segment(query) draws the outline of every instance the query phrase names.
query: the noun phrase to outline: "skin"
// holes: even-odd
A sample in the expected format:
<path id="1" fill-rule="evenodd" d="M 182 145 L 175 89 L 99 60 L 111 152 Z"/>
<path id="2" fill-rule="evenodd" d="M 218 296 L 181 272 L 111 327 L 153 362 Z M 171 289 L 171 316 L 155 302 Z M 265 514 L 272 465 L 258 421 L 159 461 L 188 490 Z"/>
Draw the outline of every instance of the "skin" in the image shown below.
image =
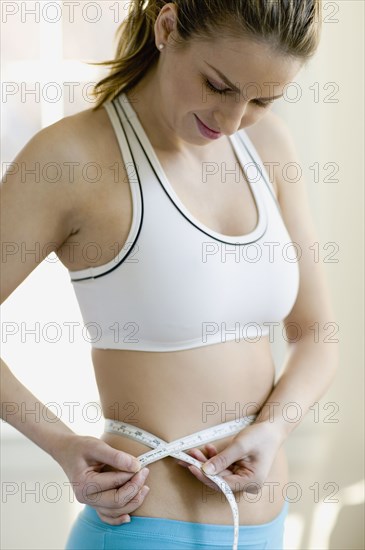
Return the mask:
<path id="1" fill-rule="evenodd" d="M 181 51 L 174 49 L 173 37 L 176 33 L 176 7 L 172 4 L 167 4 L 162 9 L 155 25 L 156 45 L 164 44 L 157 66 L 135 87 L 130 95 L 135 109 L 143 122 L 154 148 L 164 152 L 178 154 L 188 159 L 192 157 L 201 159 L 208 158 L 212 143 L 200 134 L 197 130 L 194 113 L 210 128 L 220 131 L 227 136 L 257 123 L 263 118 L 272 103 L 266 102 L 266 106 L 262 107 L 256 102 L 262 97 L 270 97 L 283 94 L 286 85 L 291 82 L 302 67 L 302 60 L 278 54 L 268 44 L 259 44 L 248 39 L 223 38 L 207 42 L 199 42 L 191 41 L 188 48 Z M 230 90 L 211 66 L 219 69 L 234 84 L 239 88 L 239 92 L 228 91 L 224 96 L 212 92 L 204 82 L 205 77 L 220 90 Z"/>
<path id="2" fill-rule="evenodd" d="M 209 227 L 232 236 L 251 231 L 255 221 L 255 209 L 246 185 L 223 187 L 219 176 L 204 185 L 201 180 L 202 161 L 236 162 L 227 137 L 240 129 L 246 128 L 263 161 L 277 161 L 281 167 L 290 162 L 300 162 L 287 129 L 278 117 L 255 102 L 271 94 L 268 82 L 275 83 L 274 95 L 280 94 L 301 68 L 301 62 L 246 39 L 219 38 L 213 42 L 192 42 L 184 52 L 172 48 L 176 19 L 175 4 L 167 4 L 161 11 L 155 25 L 156 46 L 165 44 L 157 64 L 128 95 L 148 137 L 170 181 L 190 211 Z M 267 336 L 255 344 L 230 342 L 175 352 L 140 352 L 93 349 L 92 356 L 104 417 L 110 417 L 111 404 L 132 402 L 138 405 L 138 425 L 168 441 L 230 419 L 212 416 L 203 424 L 201 412 L 202 403 L 207 401 L 227 404 L 256 402 L 258 413 L 267 400 L 283 403 L 296 400 L 304 413 L 323 393 L 333 377 L 337 354 L 327 345 L 313 345 L 310 327 L 316 321 L 321 327 L 333 317 L 322 267 L 311 260 L 310 247 L 318 239 L 313 228 L 304 181 L 288 186 L 281 178 L 279 169 L 273 184 L 289 234 L 304 252 L 300 262 L 301 285 L 296 303 L 283 325 L 296 321 L 304 328 L 300 342 L 289 344 L 284 374 L 274 387 L 275 369 Z M 78 500 L 94 506 L 103 521 L 115 526 L 128 519 L 128 514 L 232 525 L 230 508 L 212 483 L 198 470 L 168 457 L 149 466 L 148 484 L 151 489 L 147 499 L 141 491 L 146 479 L 131 463 L 131 459 L 149 450 L 146 446 L 105 432 L 100 439 L 78 436 L 59 421 L 56 429 L 45 422 L 23 425 L 14 415 L 11 422 L 58 461 L 71 481 L 79 484 L 75 491 Z M 24 185 L 17 174 L 9 176 L 3 186 L 4 219 L 2 228 L 4 241 L 34 243 L 54 243 L 54 250 L 67 269 L 76 270 L 89 266 L 77 250 L 72 262 L 65 253 L 72 243 L 98 242 L 104 250 L 98 266 L 110 261 L 116 254 L 107 244 L 118 241 L 120 251 L 127 238 L 132 212 L 127 178 L 123 174 L 117 187 L 107 178 L 93 188 L 76 172 L 77 185 L 70 186 L 66 179 L 58 185 Z M 200 460 L 215 458 L 220 473 L 236 493 L 254 493 L 266 481 L 284 484 L 288 481 L 287 463 L 282 444 L 297 423 L 287 424 L 278 413 L 273 423 L 263 413 L 255 423 L 235 436 L 189 452 Z M 105 109 L 94 112 L 89 110 L 64 119 L 39 133 L 14 160 L 21 162 L 49 162 L 51 156 L 61 164 L 76 157 L 82 166 L 89 161 L 110 167 L 121 155 Z M 274 501 L 263 491 L 261 499 L 254 503 L 239 499 L 240 524 L 255 524 L 272 520 L 279 512 L 283 503 L 281 496 Z M 31 254 L 23 262 L 12 256 L 3 266 L 2 300 L 6 299 L 37 265 Z M 205 61 L 220 69 L 234 83 L 239 83 L 242 94 L 206 94 L 201 72 L 217 86 L 227 88 Z M 4 400 L 14 401 L 14 394 L 34 408 L 34 396 L 12 376 L 6 365 L 2 362 L 5 381 Z M 214 142 L 204 138 L 197 129 L 194 113 L 207 125 L 222 132 L 223 136 Z M 99 483 L 98 501 L 87 499 L 82 490 L 90 480 Z M 202 488 L 205 484 L 212 489 L 207 504 L 203 505 Z M 118 419 L 129 421 L 122 410 Z M 256 88 L 246 86 L 255 82 Z"/>

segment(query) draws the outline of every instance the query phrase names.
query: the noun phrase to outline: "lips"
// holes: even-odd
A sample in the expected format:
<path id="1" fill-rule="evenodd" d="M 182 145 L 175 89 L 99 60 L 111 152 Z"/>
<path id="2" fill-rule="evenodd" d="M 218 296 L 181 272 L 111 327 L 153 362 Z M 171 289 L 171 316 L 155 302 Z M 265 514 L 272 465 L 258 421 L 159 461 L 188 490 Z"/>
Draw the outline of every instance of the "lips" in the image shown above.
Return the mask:
<path id="1" fill-rule="evenodd" d="M 219 134 L 220 132 L 219 130 L 215 130 L 206 125 L 199 117 L 196 117 L 200 119 L 199 120 L 206 128 L 212 132 Z"/>

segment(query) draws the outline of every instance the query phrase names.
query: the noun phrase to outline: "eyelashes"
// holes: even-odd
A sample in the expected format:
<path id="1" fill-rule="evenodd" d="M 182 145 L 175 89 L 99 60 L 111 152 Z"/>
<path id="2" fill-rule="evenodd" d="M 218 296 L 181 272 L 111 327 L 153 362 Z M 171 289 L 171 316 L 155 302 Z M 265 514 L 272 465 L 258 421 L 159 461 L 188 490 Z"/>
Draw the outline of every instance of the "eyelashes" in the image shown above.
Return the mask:
<path id="1" fill-rule="evenodd" d="M 221 90 L 215 87 L 208 79 L 204 78 L 204 80 L 206 87 L 214 93 L 216 93 L 220 95 L 223 95 L 231 91 L 229 88 L 223 89 Z M 270 105 L 273 101 L 268 102 L 264 102 L 258 99 L 255 99 L 254 102 L 257 105 L 263 108 L 264 108 Z"/>
<path id="2" fill-rule="evenodd" d="M 230 89 L 228 88 L 221 90 L 217 88 L 207 79 L 205 79 L 205 83 L 208 88 L 212 91 L 219 94 L 224 94 L 230 91 Z"/>

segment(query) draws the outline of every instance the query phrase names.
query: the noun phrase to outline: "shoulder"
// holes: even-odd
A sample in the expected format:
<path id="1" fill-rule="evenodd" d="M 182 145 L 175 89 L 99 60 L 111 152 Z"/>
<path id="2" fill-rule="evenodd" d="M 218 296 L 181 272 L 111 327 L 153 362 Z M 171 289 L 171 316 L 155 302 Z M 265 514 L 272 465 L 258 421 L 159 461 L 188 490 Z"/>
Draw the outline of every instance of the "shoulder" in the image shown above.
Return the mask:
<path id="1" fill-rule="evenodd" d="M 298 161 L 298 155 L 297 155 L 290 130 L 287 124 L 282 117 L 272 111 L 268 111 L 262 119 L 257 123 L 244 129 L 256 149 L 265 165 L 273 167 L 269 174 L 271 182 L 274 188 L 278 200 L 280 200 L 280 192 L 282 192 L 284 167 L 289 163 Z"/>
<path id="2" fill-rule="evenodd" d="M 18 152 L 3 177 L 1 183 L 1 191 L 14 205 L 26 203 L 52 206 L 53 212 L 58 213 L 64 217 L 65 223 L 71 230 L 76 222 L 78 207 L 78 197 L 82 195 L 82 187 L 86 189 L 82 182 L 80 175 L 85 162 L 96 158 L 97 142 L 93 135 L 101 125 L 101 118 L 99 112 L 94 113 L 90 110 L 67 116 L 43 128 L 34 134 Z M 25 187 L 22 183 L 28 183 Z"/>
<path id="3" fill-rule="evenodd" d="M 50 179 L 57 170 L 58 178 L 58 190 L 59 208 L 63 202 L 68 212 L 69 220 L 73 227 L 80 228 L 92 202 L 97 199 L 104 186 L 106 167 L 110 161 L 111 141 L 113 136 L 105 109 L 101 108 L 96 111 L 88 109 L 63 118 L 39 131 L 27 144 L 25 150 L 27 158 L 36 158 L 46 174 L 45 167 L 49 166 Z"/>
<path id="4" fill-rule="evenodd" d="M 106 113 L 104 109 L 101 108 L 96 111 L 89 109 L 79 112 L 73 115 L 67 116 L 39 131 L 34 137 L 40 147 L 45 143 L 49 145 L 57 160 L 62 160 L 67 157 L 81 157 L 81 159 L 85 159 L 97 150 L 102 140 L 102 134 L 101 130 L 105 127 Z"/>

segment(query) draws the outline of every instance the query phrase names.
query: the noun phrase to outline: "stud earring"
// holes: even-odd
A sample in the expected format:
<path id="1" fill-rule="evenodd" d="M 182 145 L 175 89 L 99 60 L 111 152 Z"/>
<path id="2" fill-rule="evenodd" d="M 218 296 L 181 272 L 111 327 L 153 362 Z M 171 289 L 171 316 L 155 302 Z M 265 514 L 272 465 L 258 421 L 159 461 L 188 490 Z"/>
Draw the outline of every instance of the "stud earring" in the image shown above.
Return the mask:
<path id="1" fill-rule="evenodd" d="M 164 44 L 161 44 L 157 47 L 161 50 L 164 48 Z"/>

